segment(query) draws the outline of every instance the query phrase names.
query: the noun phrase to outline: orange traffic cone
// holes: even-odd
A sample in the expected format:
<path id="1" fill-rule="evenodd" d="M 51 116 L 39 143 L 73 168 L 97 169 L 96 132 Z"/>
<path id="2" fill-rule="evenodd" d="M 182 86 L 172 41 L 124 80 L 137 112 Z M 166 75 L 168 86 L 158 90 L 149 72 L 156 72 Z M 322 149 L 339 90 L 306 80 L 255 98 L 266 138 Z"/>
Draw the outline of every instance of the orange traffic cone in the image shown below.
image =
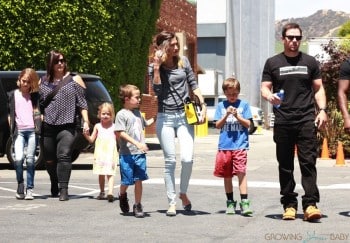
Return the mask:
<path id="1" fill-rule="evenodd" d="M 324 138 L 322 148 L 321 159 L 330 159 L 329 155 L 328 144 L 327 138 Z"/>
<path id="2" fill-rule="evenodd" d="M 336 166 L 345 166 L 345 163 L 344 154 L 342 142 L 338 141 L 337 151 L 336 158 Z"/>

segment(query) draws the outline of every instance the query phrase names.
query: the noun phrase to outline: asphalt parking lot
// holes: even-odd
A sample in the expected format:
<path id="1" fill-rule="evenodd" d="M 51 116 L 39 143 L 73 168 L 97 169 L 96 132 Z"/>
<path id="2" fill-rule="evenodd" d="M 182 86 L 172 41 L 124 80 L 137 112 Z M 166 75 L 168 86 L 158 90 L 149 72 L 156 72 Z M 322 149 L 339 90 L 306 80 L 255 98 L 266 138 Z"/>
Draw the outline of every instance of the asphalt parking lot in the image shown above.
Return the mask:
<path id="1" fill-rule="evenodd" d="M 16 184 L 14 171 L 9 167 L 5 158 L 0 158 L 0 228 L 1 242 L 164 242 L 311 242 L 350 242 L 350 164 L 347 159 L 344 166 L 335 166 L 335 160 L 318 160 L 318 183 L 322 200 L 318 205 L 324 216 L 319 222 L 312 223 L 303 221 L 301 208 L 298 212 L 298 218 L 293 221 L 281 221 L 282 208 L 279 202 L 279 186 L 272 131 L 264 130 L 250 136 L 250 150 L 248 156 L 248 190 L 254 212 L 252 217 L 242 217 L 238 209 L 236 215 L 225 215 L 226 201 L 222 179 L 212 176 L 218 136 L 216 132 L 210 132 L 210 135 L 196 138 L 195 147 L 195 160 L 188 195 L 192 203 L 193 212 L 187 213 L 181 208 L 181 201 L 178 200 L 177 217 L 167 217 L 165 213 L 167 209 L 167 202 L 163 177 L 163 168 L 162 153 L 156 138 L 146 138 L 150 149 L 147 155 L 149 180 L 144 183 L 143 201 L 146 218 L 136 218 L 130 213 L 124 216 L 120 211 L 118 198 L 112 203 L 95 199 L 99 192 L 97 177 L 92 174 L 92 153 L 83 153 L 74 164 L 69 188 L 70 200 L 62 203 L 56 198 L 49 197 L 49 179 L 45 170 L 36 171 L 34 195 L 35 199 L 31 201 L 15 200 Z M 299 170 L 296 159 L 295 173 L 299 195 L 303 194 L 300 182 Z M 130 204 L 133 204 L 133 186 L 128 191 Z M 120 176 L 116 175 L 115 195 L 117 195 Z M 236 179 L 234 179 L 235 199 L 239 198 Z M 175 178 L 179 178 L 179 162 Z"/>

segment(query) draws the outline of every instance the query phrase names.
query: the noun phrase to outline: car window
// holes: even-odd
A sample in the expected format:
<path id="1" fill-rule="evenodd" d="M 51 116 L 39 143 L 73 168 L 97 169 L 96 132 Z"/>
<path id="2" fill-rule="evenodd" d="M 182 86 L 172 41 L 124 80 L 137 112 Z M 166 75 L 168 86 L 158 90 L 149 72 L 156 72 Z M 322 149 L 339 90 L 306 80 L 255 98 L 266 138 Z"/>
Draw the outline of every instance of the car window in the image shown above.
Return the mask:
<path id="1" fill-rule="evenodd" d="M 223 101 L 227 99 L 223 97 L 222 98 L 218 98 L 218 103 L 222 102 Z"/>
<path id="2" fill-rule="evenodd" d="M 8 92 L 17 88 L 17 82 L 16 84 L 17 78 L 17 76 L 12 78 L 10 77 L 5 77 L 1 79 L 1 81 L 4 87 L 5 92 Z"/>
<path id="3" fill-rule="evenodd" d="M 86 92 L 86 97 L 88 105 L 89 115 L 89 121 L 93 124 L 94 124 L 100 121 L 99 120 L 97 116 L 98 110 L 99 105 L 100 105 L 105 102 L 112 102 L 111 98 L 107 90 L 103 84 L 102 84 L 101 80 L 93 78 L 83 78 L 84 81 L 87 87 Z"/>
<path id="4" fill-rule="evenodd" d="M 107 90 L 104 86 L 101 81 L 97 79 L 93 79 L 85 78 L 84 80 L 87 87 L 86 92 L 86 96 L 88 100 L 93 102 L 98 101 L 110 101 L 111 99 Z"/>
<path id="5" fill-rule="evenodd" d="M 2 81 L 0 84 L 0 125 L 5 123 L 6 125 L 7 121 L 7 112 L 8 114 L 7 107 L 7 97 L 4 87 L 3 89 Z"/>
<path id="6" fill-rule="evenodd" d="M 214 106 L 215 104 L 215 98 L 204 98 L 204 102 L 208 105 L 206 106 Z"/>

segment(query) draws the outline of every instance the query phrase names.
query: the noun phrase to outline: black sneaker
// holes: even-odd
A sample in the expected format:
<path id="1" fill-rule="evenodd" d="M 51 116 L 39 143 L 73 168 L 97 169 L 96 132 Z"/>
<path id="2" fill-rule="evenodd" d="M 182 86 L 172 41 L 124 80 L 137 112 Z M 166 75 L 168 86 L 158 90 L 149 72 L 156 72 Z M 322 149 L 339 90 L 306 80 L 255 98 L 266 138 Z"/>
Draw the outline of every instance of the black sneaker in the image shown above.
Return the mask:
<path id="1" fill-rule="evenodd" d="M 123 213 L 128 213 L 130 209 L 127 196 L 127 193 L 123 194 L 119 194 L 119 202 L 120 208 Z"/>
<path id="2" fill-rule="evenodd" d="M 134 204 L 133 209 L 134 216 L 137 218 L 143 218 L 144 216 L 143 208 L 141 204 L 142 203 L 137 203 L 139 204 Z"/>
<path id="3" fill-rule="evenodd" d="M 59 195 L 59 190 L 58 183 L 51 183 L 51 197 L 58 197 Z"/>
<path id="4" fill-rule="evenodd" d="M 25 198 L 24 189 L 24 183 L 19 183 L 17 188 L 16 197 L 18 199 L 23 199 Z"/>

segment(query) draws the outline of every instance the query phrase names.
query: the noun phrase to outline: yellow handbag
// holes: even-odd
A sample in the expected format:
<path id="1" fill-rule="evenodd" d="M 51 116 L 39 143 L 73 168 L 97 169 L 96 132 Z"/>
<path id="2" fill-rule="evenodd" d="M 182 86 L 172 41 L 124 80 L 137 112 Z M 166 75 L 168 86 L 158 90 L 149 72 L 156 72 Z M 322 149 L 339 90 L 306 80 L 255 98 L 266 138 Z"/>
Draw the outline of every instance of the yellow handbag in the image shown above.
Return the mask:
<path id="1" fill-rule="evenodd" d="M 192 102 L 188 96 L 184 101 L 184 107 L 185 113 L 187 120 L 188 124 L 198 124 L 200 119 L 201 111 L 201 106 L 199 102 L 197 102 L 198 98 L 199 97 L 195 96 L 195 100 L 193 101 Z"/>

